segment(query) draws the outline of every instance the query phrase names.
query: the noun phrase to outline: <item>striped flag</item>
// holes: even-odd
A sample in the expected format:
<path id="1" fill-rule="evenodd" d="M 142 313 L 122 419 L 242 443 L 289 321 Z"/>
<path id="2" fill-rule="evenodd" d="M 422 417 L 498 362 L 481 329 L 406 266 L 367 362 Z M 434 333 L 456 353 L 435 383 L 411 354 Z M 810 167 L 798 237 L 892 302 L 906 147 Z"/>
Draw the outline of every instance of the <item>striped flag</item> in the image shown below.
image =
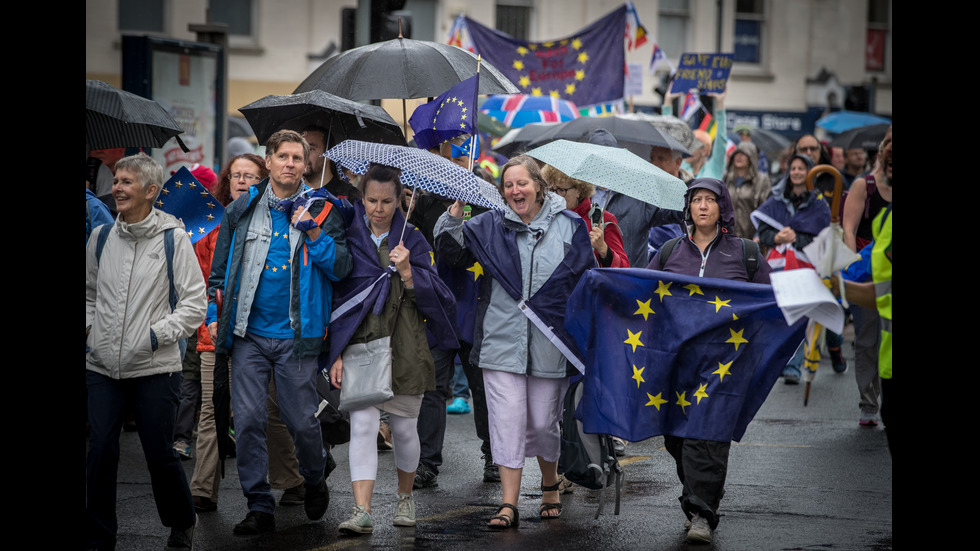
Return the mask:
<path id="1" fill-rule="evenodd" d="M 716 122 L 710 113 L 706 113 L 703 118 L 699 126 L 699 129 L 708 133 L 712 140 L 713 141 L 716 135 L 717 130 L 717 126 Z"/>
<path id="2" fill-rule="evenodd" d="M 627 10 L 626 25 L 626 30 L 627 50 L 631 51 L 638 48 L 647 42 L 647 31 L 640 21 L 638 15 L 632 2 L 625 2 Z"/>
<path id="3" fill-rule="evenodd" d="M 664 51 L 660 48 L 658 44 L 654 43 L 654 47 L 651 62 L 649 68 L 650 73 L 655 73 L 661 64 L 666 63 L 669 68 L 670 74 L 676 73 L 676 69 L 667 57 Z"/>
<path id="4" fill-rule="evenodd" d="M 684 104 L 681 113 L 681 118 L 688 122 L 694 117 L 703 106 L 696 94 L 687 93 L 686 95 Z"/>

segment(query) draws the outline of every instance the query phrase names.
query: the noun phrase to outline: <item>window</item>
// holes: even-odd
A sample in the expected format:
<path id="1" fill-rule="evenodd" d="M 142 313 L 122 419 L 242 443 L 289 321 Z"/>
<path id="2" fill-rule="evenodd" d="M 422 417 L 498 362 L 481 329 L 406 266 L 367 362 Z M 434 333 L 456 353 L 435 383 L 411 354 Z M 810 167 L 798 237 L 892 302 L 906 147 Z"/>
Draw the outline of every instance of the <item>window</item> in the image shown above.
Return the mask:
<path id="1" fill-rule="evenodd" d="M 868 4 L 866 44 L 865 53 L 865 62 L 866 70 L 870 72 L 884 72 L 886 68 L 886 60 L 887 46 L 889 42 L 890 12 L 891 0 L 870 0 Z"/>
<path id="2" fill-rule="evenodd" d="M 500 31 L 520 40 L 529 40 L 530 32 L 530 22 L 532 9 L 530 0 L 508 0 L 505 2 L 498 2 L 496 8 L 496 19 L 495 28 Z"/>
<path id="3" fill-rule="evenodd" d="M 763 61 L 765 21 L 765 0 L 736 0 L 734 39 L 734 61 L 760 65 Z"/>
<path id="4" fill-rule="evenodd" d="M 255 3 L 251 0 L 209 0 L 209 23 L 223 23 L 228 25 L 229 45 L 245 45 L 255 42 Z"/>
<path id="5" fill-rule="evenodd" d="M 656 36 L 657 44 L 663 51 L 676 65 L 682 54 L 689 50 L 688 41 L 690 21 L 690 15 L 689 0 L 661 0 L 659 4 L 657 32 Z"/>
<path id="6" fill-rule="evenodd" d="M 118 27 L 121 32 L 133 31 L 163 33 L 165 29 L 164 17 L 166 0 L 118 0 Z"/>

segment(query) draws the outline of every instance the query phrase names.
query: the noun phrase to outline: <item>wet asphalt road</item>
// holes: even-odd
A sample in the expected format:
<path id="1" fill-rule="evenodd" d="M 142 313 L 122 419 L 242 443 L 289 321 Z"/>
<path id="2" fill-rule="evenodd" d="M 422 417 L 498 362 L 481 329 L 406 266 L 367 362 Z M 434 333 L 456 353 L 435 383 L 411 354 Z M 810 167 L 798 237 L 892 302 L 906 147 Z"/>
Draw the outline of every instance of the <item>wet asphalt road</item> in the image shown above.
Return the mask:
<path id="1" fill-rule="evenodd" d="M 807 407 L 803 405 L 804 387 L 777 383 L 740 443 L 732 444 L 721 522 L 710 545 L 684 544 L 684 517 L 678 502 L 680 488 L 671 459 L 660 436 L 629 445 L 622 461 L 626 475 L 619 516 L 614 514 L 614 490 L 606 490 L 606 502 L 598 519 L 593 518 L 599 504 L 598 492 L 580 488 L 562 497 L 566 507 L 561 520 L 543 521 L 537 518 L 540 475 L 532 458 L 525 469 L 520 502 L 521 520 L 518 530 L 494 532 L 484 526 L 499 502 L 499 484 L 482 483 L 482 462 L 471 414 L 448 416 L 446 440 L 438 487 L 415 491 L 418 526 L 400 529 L 391 525 L 396 498 L 393 452 L 379 452 L 379 474 L 373 501 L 374 535 L 357 537 L 339 536 L 336 526 L 348 516 L 353 503 L 345 444 L 333 450 L 338 466 L 328 479 L 331 502 L 325 517 L 317 522 L 308 521 L 302 507 L 276 508 L 276 533 L 244 538 L 232 534 L 232 528 L 247 512 L 233 460 L 227 461 L 228 476 L 222 481 L 218 511 L 200 514 L 194 546 L 197 551 L 389 549 L 465 550 L 474 549 L 560 549 L 564 551 L 601 549 L 838 550 L 892 550 L 892 464 L 882 427 L 866 428 L 858 426 L 858 396 L 853 372 L 852 326 L 846 326 L 844 351 L 851 368 L 844 374 L 834 374 L 826 357 L 820 365 Z M 162 550 L 169 530 L 159 524 L 137 434 L 122 433 L 118 491 L 118 550 Z M 189 479 L 195 461 L 183 462 Z"/>

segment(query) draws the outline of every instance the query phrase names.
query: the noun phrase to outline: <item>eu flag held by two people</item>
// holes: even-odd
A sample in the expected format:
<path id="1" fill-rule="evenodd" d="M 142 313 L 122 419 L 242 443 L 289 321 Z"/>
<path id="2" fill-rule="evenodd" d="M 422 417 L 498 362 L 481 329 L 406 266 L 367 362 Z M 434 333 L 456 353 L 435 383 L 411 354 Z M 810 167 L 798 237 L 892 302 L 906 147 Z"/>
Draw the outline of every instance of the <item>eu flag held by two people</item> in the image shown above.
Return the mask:
<path id="1" fill-rule="evenodd" d="M 568 301 L 565 326 L 584 352 L 586 367 L 582 398 L 577 414 L 586 433 L 610 434 L 634 442 L 665 433 L 679 437 L 723 441 L 739 440 L 803 338 L 806 319 L 788 327 L 770 286 L 712 278 L 701 278 L 652 270 L 634 268 L 589 270 L 580 280 Z"/>
<path id="2" fill-rule="evenodd" d="M 409 122 L 413 130 L 417 148 L 426 149 L 436 147 L 448 140 L 464 134 L 475 134 L 477 110 L 478 74 L 460 82 L 433 100 L 416 108 Z"/>

